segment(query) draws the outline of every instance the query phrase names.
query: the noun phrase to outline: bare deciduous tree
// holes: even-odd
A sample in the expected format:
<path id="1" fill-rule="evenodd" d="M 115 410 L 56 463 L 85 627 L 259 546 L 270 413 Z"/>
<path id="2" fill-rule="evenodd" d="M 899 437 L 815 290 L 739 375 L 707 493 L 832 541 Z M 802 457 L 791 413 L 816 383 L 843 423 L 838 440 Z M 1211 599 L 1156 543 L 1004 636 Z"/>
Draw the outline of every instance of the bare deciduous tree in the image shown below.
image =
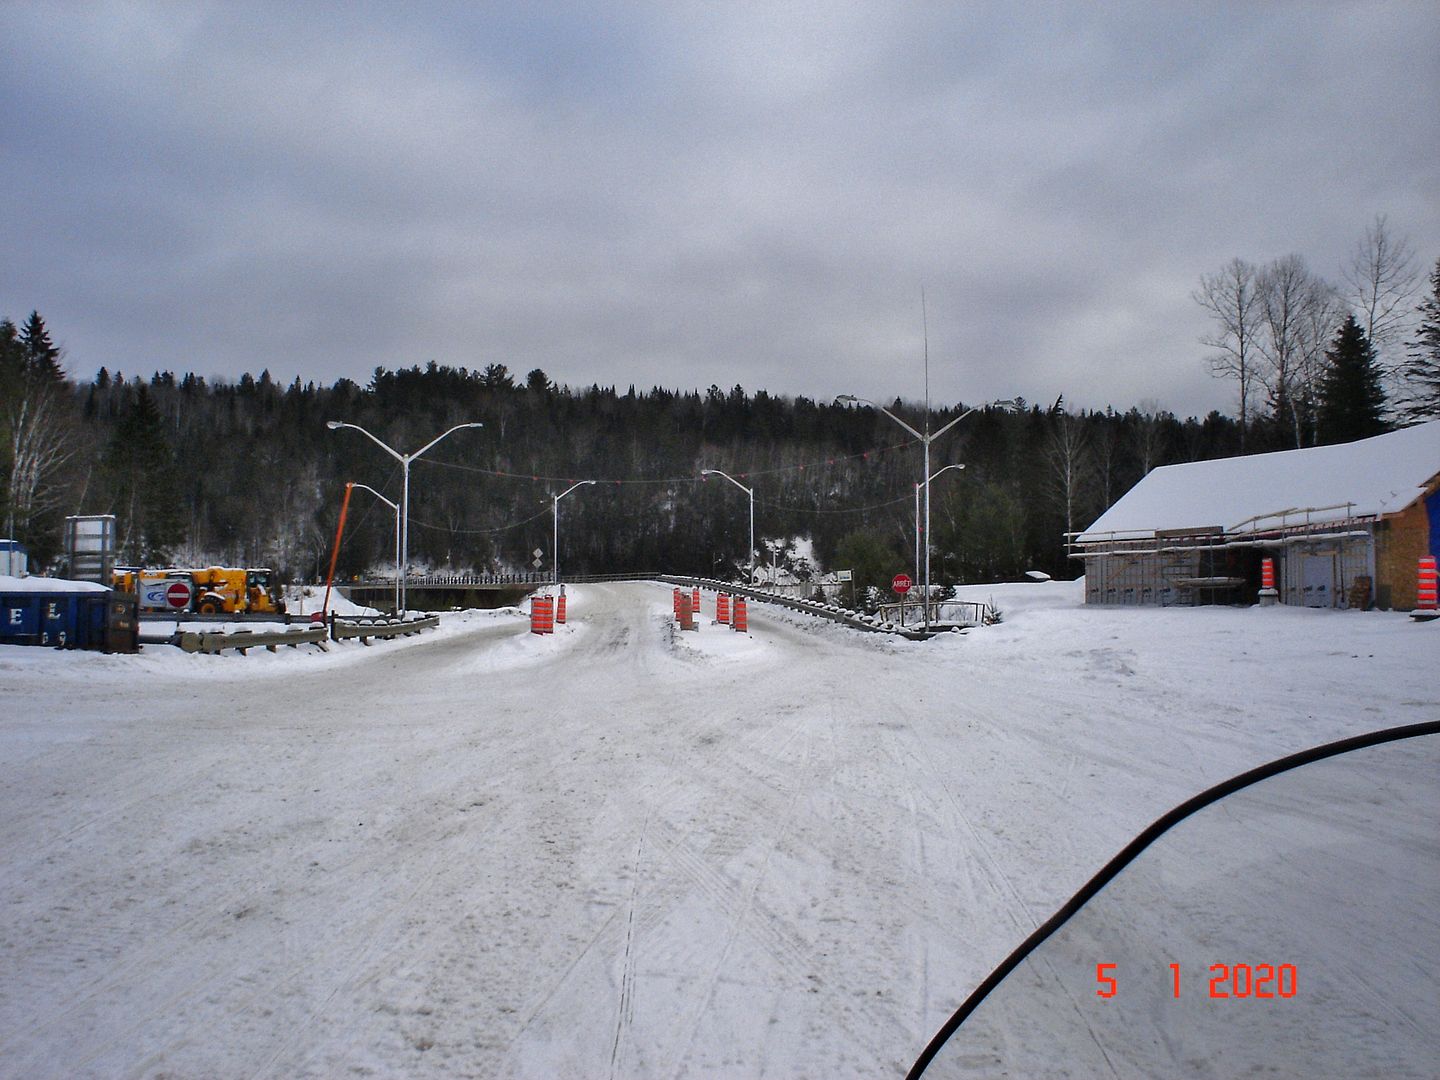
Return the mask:
<path id="1" fill-rule="evenodd" d="M 1156 399 L 1145 399 L 1129 411 L 1128 418 L 1132 428 L 1133 451 L 1140 467 L 1142 478 L 1161 463 L 1166 454 L 1165 421 L 1168 415 Z M 1244 435 L 1243 426 L 1240 433 L 1242 452 Z"/>
<path id="2" fill-rule="evenodd" d="M 1081 501 L 1092 476 L 1093 463 L 1088 432 L 1083 418 L 1060 411 L 1058 404 L 1048 439 L 1047 455 L 1051 471 L 1051 480 L 1056 497 L 1064 511 L 1067 535 L 1076 532 L 1076 515 L 1081 507 Z"/>
<path id="3" fill-rule="evenodd" d="M 76 444 L 69 434 L 62 389 L 33 380 L 25 380 L 4 395 L 7 399 L 3 424 L 8 440 L 9 475 L 6 489 L 8 496 L 5 519 L 7 535 L 29 539 L 32 522 L 38 517 L 59 507 L 67 493 L 52 482 L 53 478 L 75 453 Z"/>
<path id="4" fill-rule="evenodd" d="M 1400 360 L 1385 362 L 1386 349 L 1396 344 L 1402 333 L 1420 277 L 1413 248 L 1406 237 L 1391 234 L 1385 215 L 1379 214 L 1356 247 L 1344 269 L 1346 297 L 1354 307 L 1358 321 L 1387 371 L 1393 373 L 1401 364 Z"/>
<path id="5" fill-rule="evenodd" d="M 1303 445 L 1306 414 L 1313 401 L 1314 384 L 1322 367 L 1326 343 L 1343 315 L 1343 303 L 1334 287 L 1310 271 L 1301 256 L 1291 255 L 1277 259 L 1260 272 L 1257 279 L 1262 333 L 1259 340 L 1259 380 L 1268 393 L 1275 422 L 1291 427 L 1295 447 Z"/>
<path id="6" fill-rule="evenodd" d="M 1259 286 L 1259 271 L 1252 265 L 1237 257 L 1216 273 L 1202 276 L 1200 287 L 1193 295 L 1193 299 L 1213 315 L 1219 324 L 1216 332 L 1201 339 L 1201 343 L 1217 350 L 1209 359 L 1211 371 L 1217 377 L 1238 380 L 1240 432 L 1243 453 L 1245 434 L 1250 422 L 1250 405 L 1256 383 L 1257 339 L 1261 324 L 1262 308 Z"/>

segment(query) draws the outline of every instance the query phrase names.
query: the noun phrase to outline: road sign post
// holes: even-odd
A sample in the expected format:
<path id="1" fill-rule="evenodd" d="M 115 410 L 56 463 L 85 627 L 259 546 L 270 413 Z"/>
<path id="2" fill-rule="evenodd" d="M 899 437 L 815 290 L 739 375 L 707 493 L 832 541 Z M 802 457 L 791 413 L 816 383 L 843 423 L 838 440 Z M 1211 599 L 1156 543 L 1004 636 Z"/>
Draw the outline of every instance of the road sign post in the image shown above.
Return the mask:
<path id="1" fill-rule="evenodd" d="M 910 576 L 902 572 L 896 575 L 892 580 L 892 590 L 901 597 L 900 610 L 900 619 L 902 628 L 905 624 L 905 596 L 913 585 Z"/>

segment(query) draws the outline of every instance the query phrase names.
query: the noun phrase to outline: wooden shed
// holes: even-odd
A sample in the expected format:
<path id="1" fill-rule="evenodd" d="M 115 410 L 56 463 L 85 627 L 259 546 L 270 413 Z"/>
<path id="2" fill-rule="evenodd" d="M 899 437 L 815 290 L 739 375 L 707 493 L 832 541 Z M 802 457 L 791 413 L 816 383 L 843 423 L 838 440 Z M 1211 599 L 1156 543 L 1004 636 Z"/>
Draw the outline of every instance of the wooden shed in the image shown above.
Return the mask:
<path id="1" fill-rule="evenodd" d="M 1417 562 L 1422 555 L 1440 555 L 1440 420 L 1351 443 L 1168 466 L 1154 470 L 1083 532 L 1070 536 L 1072 557 L 1084 560 L 1087 604 L 1190 605 L 1209 603 L 1254 603 L 1260 587 L 1261 559 L 1274 559 L 1280 603 L 1316 607 L 1409 609 L 1415 605 Z"/>

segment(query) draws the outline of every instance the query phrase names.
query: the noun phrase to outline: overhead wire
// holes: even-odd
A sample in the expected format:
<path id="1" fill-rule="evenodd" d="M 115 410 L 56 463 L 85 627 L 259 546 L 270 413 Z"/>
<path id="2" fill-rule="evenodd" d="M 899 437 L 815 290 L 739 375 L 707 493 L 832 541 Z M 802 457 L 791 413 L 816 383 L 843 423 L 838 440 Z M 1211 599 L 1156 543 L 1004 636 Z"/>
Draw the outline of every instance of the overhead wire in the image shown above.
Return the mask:
<path id="1" fill-rule="evenodd" d="M 910 439 L 891 445 L 848 455 L 828 457 L 822 461 L 815 461 L 794 465 L 736 473 L 737 478 L 749 478 L 832 467 L 839 464 L 900 450 L 916 444 L 918 440 Z M 534 482 L 573 483 L 579 478 L 572 474 L 563 476 L 491 469 L 438 458 L 421 458 L 418 463 L 501 478 L 522 480 Z M 611 478 L 597 479 L 598 484 L 620 486 L 689 484 L 705 482 L 704 476 L 681 476 L 683 477 L 622 479 Z"/>
<path id="2" fill-rule="evenodd" d="M 901 442 L 853 454 L 838 456 L 801 464 L 735 473 L 736 478 L 743 479 L 823 469 L 857 460 L 866 460 L 916 445 L 919 440 L 909 439 Z M 496 470 L 437 458 L 421 458 L 417 462 L 443 468 L 506 479 L 568 484 L 576 482 L 575 477 Z M 821 508 L 756 499 L 757 505 L 792 513 L 828 515 L 853 514 L 888 508 L 910 501 L 910 495 L 861 507 Z M 461 529 L 409 517 L 409 523 L 430 530 L 456 535 L 495 535 L 527 525 L 551 512 L 551 508 L 547 506 L 529 517 L 491 528 Z M 595 482 L 607 486 L 668 485 L 707 483 L 705 475 L 680 477 L 645 479 L 603 479 Z M 362 523 L 374 509 L 373 503 L 360 519 Z"/>

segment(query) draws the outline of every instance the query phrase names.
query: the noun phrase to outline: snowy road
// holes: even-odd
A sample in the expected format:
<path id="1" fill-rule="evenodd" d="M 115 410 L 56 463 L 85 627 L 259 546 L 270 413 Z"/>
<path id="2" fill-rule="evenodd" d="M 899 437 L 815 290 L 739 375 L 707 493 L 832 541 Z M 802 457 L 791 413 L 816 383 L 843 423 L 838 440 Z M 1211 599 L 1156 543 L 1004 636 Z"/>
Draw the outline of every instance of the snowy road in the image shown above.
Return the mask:
<path id="1" fill-rule="evenodd" d="M 750 639 L 710 625 L 679 640 L 668 624 L 669 591 L 649 584 L 574 589 L 571 624 L 552 639 L 532 638 L 517 618 L 451 617 L 441 635 L 327 655 L 106 657 L 8 648 L 0 654 L 0 1076 L 476 1076 L 897 1075 L 976 982 L 1134 833 L 1183 797 L 1262 760 L 1349 733 L 1440 716 L 1430 674 L 1435 637 L 1395 616 L 1285 611 L 1095 611 L 1076 606 L 1070 585 L 1008 587 L 1005 624 L 952 639 L 910 644 L 752 607 Z"/>

